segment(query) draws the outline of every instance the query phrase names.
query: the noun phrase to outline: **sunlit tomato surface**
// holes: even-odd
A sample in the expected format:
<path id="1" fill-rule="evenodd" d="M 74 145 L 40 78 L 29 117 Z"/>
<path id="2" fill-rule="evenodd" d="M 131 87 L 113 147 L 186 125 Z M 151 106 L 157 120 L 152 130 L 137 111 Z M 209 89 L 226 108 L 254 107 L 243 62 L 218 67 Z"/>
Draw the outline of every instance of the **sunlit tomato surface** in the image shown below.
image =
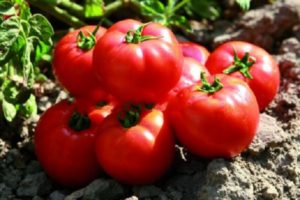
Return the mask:
<path id="1" fill-rule="evenodd" d="M 179 92 L 176 97 L 172 99 L 168 105 L 167 113 L 179 142 L 183 144 L 188 150 L 197 155 L 205 157 L 232 157 L 241 153 L 251 142 L 256 132 L 259 118 L 259 111 L 257 102 L 255 97 L 251 90 L 246 83 L 239 79 L 225 75 L 217 75 L 223 85 L 223 88 L 213 93 L 209 93 L 201 91 L 203 84 L 201 83 L 186 88 Z M 213 83 L 213 77 L 209 77 L 208 82 Z"/>
<path id="2" fill-rule="evenodd" d="M 122 126 L 119 120 L 120 112 L 116 112 L 104 120 L 102 126 L 100 127 L 97 139 L 96 149 L 98 160 L 104 171 L 114 178 L 123 183 L 130 184 L 145 184 L 152 183 L 160 178 L 169 168 L 172 162 L 174 155 L 174 140 L 168 124 L 162 112 L 153 108 L 152 110 L 143 110 L 140 115 L 140 118 L 136 124 L 126 128 Z"/>
<path id="3" fill-rule="evenodd" d="M 200 81 L 200 76 L 201 72 L 205 72 L 208 76 L 209 74 L 209 73 L 207 69 L 197 61 L 195 59 L 188 57 L 184 57 L 182 73 L 180 79 L 176 85 L 169 93 L 166 99 L 165 99 L 155 107 L 162 110 L 166 110 L 165 109 L 169 100 L 175 96 L 176 96 L 177 93 L 184 88 L 194 84 L 195 83 L 199 81 Z"/>
<path id="4" fill-rule="evenodd" d="M 137 103 L 154 103 L 158 101 L 167 94 L 170 89 L 176 85 L 180 77 L 182 68 L 182 53 L 174 34 L 167 28 L 157 23 L 152 23 L 143 24 L 135 20 L 127 19 L 116 23 L 108 29 L 105 35 L 100 39 L 95 47 L 94 54 L 94 67 L 99 79 L 101 79 L 107 91 L 121 101 Z"/>
<path id="5" fill-rule="evenodd" d="M 212 75 L 213 74 L 221 73 L 225 70 L 234 65 L 235 65 L 237 69 L 228 74 L 232 76 L 240 78 L 248 83 L 248 84 L 253 91 L 257 99 L 261 111 L 268 106 L 271 101 L 273 100 L 278 90 L 280 81 L 280 74 L 278 66 L 276 62 L 272 56 L 263 49 L 250 43 L 238 41 L 232 41 L 224 44 L 217 48 L 209 57 L 206 63 L 206 66 Z M 247 78 L 244 74 L 248 72 L 252 78 Z M 235 50 L 239 61 L 234 60 Z M 245 57 L 247 52 L 249 54 L 248 58 Z M 245 71 L 243 75 L 243 70 Z"/>
<path id="6" fill-rule="evenodd" d="M 82 49 L 78 44 L 79 40 L 78 35 L 81 30 L 86 37 L 93 32 L 96 26 L 85 26 L 81 28 L 69 33 L 60 40 L 56 46 L 54 50 L 53 61 L 53 69 L 56 76 L 59 82 L 73 95 L 77 97 L 85 97 L 92 98 L 96 101 L 102 98 L 106 93 L 102 91 L 102 87 L 95 75 L 93 71 L 92 64 L 92 58 L 94 47 L 91 47 L 91 49 Z M 97 40 L 102 37 L 106 30 L 105 28 L 99 27 L 95 38 L 97 42 Z"/>
<path id="7" fill-rule="evenodd" d="M 180 42 L 180 44 L 184 57 L 190 57 L 195 59 L 203 65 L 205 65 L 205 63 L 207 60 L 210 54 L 210 53 L 205 47 L 195 43 L 191 42 Z"/>
<path id="8" fill-rule="evenodd" d="M 109 105 L 89 111 L 80 121 L 77 114 L 74 118 L 75 111 L 80 110 L 79 105 L 64 100 L 48 109 L 42 116 L 37 125 L 35 133 L 35 148 L 37 157 L 47 174 L 54 180 L 60 184 L 69 187 L 79 187 L 89 183 L 89 182 L 98 177 L 101 171 L 96 158 L 95 149 L 96 130 L 105 117 L 110 114 L 112 107 Z M 86 121 L 88 117 L 90 121 Z M 74 120 L 71 122 L 71 118 Z"/>

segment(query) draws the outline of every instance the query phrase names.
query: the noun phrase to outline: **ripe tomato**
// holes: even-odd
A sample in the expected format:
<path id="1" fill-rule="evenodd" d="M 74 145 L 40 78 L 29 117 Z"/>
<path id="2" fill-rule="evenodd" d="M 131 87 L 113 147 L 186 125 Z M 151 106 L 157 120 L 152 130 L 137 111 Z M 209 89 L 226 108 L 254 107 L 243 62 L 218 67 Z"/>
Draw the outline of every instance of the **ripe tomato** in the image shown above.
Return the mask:
<path id="1" fill-rule="evenodd" d="M 173 33 L 167 28 L 157 23 L 152 23 L 143 24 L 137 21 L 128 19 L 119 22 L 110 27 L 102 38 L 98 42 L 95 47 L 94 54 L 94 67 L 97 74 L 102 81 L 104 86 L 107 90 L 111 94 L 121 101 L 137 103 L 154 103 L 160 100 L 162 96 L 166 96 L 169 90 L 176 85 L 180 77 L 182 68 L 182 62 L 183 58 L 181 50 Z"/>
<path id="2" fill-rule="evenodd" d="M 205 47 L 192 42 L 180 42 L 180 44 L 183 54 L 184 57 L 190 57 L 195 59 L 203 65 L 205 65 L 205 63 L 207 60 L 210 54 L 208 50 Z"/>
<path id="3" fill-rule="evenodd" d="M 220 74 L 216 76 L 222 85 L 216 80 L 211 84 L 213 77 L 209 77 L 209 81 L 197 84 L 184 89 L 174 98 L 170 101 L 167 109 L 167 113 L 178 139 L 188 150 L 197 155 L 207 157 L 232 157 L 237 155 L 243 151 L 251 142 L 256 132 L 259 119 L 259 111 L 257 102 L 253 93 L 244 81 L 230 76 Z"/>
<path id="4" fill-rule="evenodd" d="M 159 104 L 155 107 L 161 110 L 165 110 L 169 100 L 175 96 L 176 96 L 178 92 L 179 92 L 184 88 L 194 84 L 195 83 L 199 81 L 200 81 L 200 76 L 201 72 L 206 72 L 204 73 L 209 74 L 208 70 L 202 65 L 199 62 L 192 58 L 188 57 L 184 57 L 183 66 L 183 70 L 179 81 L 176 85 L 169 93 L 167 97 L 167 98 L 162 101 L 162 102 L 164 102 Z"/>
<path id="5" fill-rule="evenodd" d="M 99 125 L 108 114 L 112 108 L 110 105 L 95 109 L 84 115 L 76 112 L 80 106 L 76 103 L 71 103 L 65 100 L 53 106 L 44 113 L 38 123 L 35 133 L 35 148 L 37 157 L 47 174 L 58 183 L 68 187 L 77 187 L 82 186 L 97 178 L 101 171 L 97 161 L 94 146 L 95 145 L 97 129 Z"/>
<path id="6" fill-rule="evenodd" d="M 106 93 L 101 90 L 101 85 L 98 80 L 94 74 L 92 66 L 92 57 L 94 48 L 93 45 L 98 39 L 102 37 L 106 30 L 105 28 L 99 27 L 99 28 L 94 39 L 87 39 L 89 35 L 97 26 L 86 26 L 79 29 L 69 33 L 61 39 L 54 49 L 53 62 L 53 69 L 56 76 L 59 82 L 73 95 L 77 97 L 88 97 L 93 99 L 96 101 L 102 98 Z M 80 38 L 79 34 L 81 30 L 86 37 Z"/>
<path id="7" fill-rule="evenodd" d="M 125 112 L 125 119 L 121 119 L 119 112 L 115 112 L 105 119 L 99 129 L 96 145 L 97 158 L 104 171 L 114 178 L 124 183 L 131 184 L 145 184 L 154 182 L 164 174 L 171 165 L 174 155 L 174 140 L 167 122 L 162 112 L 156 109 L 148 110 L 143 109 L 142 112 L 138 108 Z"/>
<path id="8" fill-rule="evenodd" d="M 257 99 L 259 106 L 260 110 L 263 110 L 272 101 L 276 94 L 278 90 L 280 82 L 280 74 L 278 66 L 276 62 L 271 55 L 261 48 L 252 44 L 246 42 L 236 41 L 232 41 L 224 44 L 217 48 L 209 57 L 206 63 L 206 67 L 207 67 L 211 74 L 215 74 L 224 72 L 229 74 L 232 76 L 240 78 L 247 82 L 250 87 L 253 91 Z"/>

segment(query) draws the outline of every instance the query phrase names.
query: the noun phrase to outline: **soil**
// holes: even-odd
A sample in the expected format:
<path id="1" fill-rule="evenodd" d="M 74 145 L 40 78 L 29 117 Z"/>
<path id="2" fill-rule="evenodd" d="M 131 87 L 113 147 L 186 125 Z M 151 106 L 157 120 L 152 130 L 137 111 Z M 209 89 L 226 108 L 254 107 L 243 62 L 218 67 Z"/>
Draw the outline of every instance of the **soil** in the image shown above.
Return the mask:
<path id="1" fill-rule="evenodd" d="M 193 25 L 196 30 L 196 35 L 189 35 L 192 39 L 213 48 L 222 43 L 229 40 L 245 40 L 259 45 L 271 52 L 279 63 L 281 74 L 281 84 L 279 92 L 275 99 L 265 111 L 261 113 L 259 128 L 255 139 L 248 149 L 239 156 L 232 159 L 205 159 L 194 156 L 185 151 L 182 147 L 177 146 L 177 157 L 171 170 L 159 181 L 153 185 L 137 186 L 131 186 L 123 185 L 106 176 L 97 179 L 85 187 L 74 190 L 61 187 L 50 180 L 41 167 L 34 154 L 34 144 L 32 140 L 35 126 L 39 116 L 26 120 L 19 119 L 10 124 L 0 122 L 0 200 L 24 200 L 28 199 L 39 200 L 47 199 L 52 200 L 74 200 L 78 199 L 91 200 L 99 199 L 112 200 L 124 199 L 129 200 L 201 200 L 230 199 L 237 200 L 300 199 L 300 0 L 281 0 L 272 5 L 259 6 L 244 14 L 234 21 L 218 20 L 208 28 L 199 23 L 194 21 Z M 41 86 L 42 94 L 39 98 L 39 113 L 43 112 L 53 104 L 68 95 L 54 82 L 50 80 Z"/>

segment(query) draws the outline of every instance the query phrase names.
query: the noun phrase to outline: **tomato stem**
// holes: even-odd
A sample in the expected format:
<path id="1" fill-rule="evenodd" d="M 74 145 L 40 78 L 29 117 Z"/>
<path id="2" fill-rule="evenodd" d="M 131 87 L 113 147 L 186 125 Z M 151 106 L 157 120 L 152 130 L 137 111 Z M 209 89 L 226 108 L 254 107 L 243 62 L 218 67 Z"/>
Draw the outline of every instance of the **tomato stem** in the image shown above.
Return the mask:
<path id="1" fill-rule="evenodd" d="M 232 73 L 236 71 L 239 71 L 245 77 L 250 79 L 254 79 L 253 78 L 249 71 L 250 67 L 256 62 L 255 58 L 249 55 L 249 52 L 246 52 L 244 56 L 243 56 L 241 60 L 237 55 L 237 53 L 235 49 L 234 50 L 234 60 L 233 64 L 223 71 L 223 73 L 228 74 Z"/>
<path id="2" fill-rule="evenodd" d="M 150 23 L 148 23 L 141 25 L 138 29 L 134 30 L 129 30 L 126 35 L 125 38 L 125 42 L 128 43 L 132 43 L 137 44 L 141 42 L 143 42 L 149 40 L 161 38 L 161 36 L 142 35 L 142 32 L 145 26 L 146 26 Z"/>
<path id="3" fill-rule="evenodd" d="M 100 22 L 93 31 L 92 33 L 88 32 L 86 33 L 88 34 L 87 36 L 81 31 L 78 33 L 77 38 L 77 45 L 80 49 L 85 50 L 87 51 L 91 49 L 95 46 L 96 42 L 96 35 L 102 22 L 102 19 Z"/>
<path id="4" fill-rule="evenodd" d="M 201 72 L 201 78 L 202 86 L 197 88 L 198 91 L 204 92 L 210 94 L 214 93 L 222 89 L 223 87 L 223 85 L 217 77 L 215 77 L 213 82 L 211 85 L 207 80 L 204 72 Z"/>
<path id="5" fill-rule="evenodd" d="M 142 107 L 140 105 L 136 106 L 137 105 L 131 105 L 129 109 L 130 110 L 125 111 L 125 113 L 119 113 L 118 119 L 121 125 L 125 128 L 129 128 L 134 126 L 139 123 L 141 111 Z"/>
<path id="6" fill-rule="evenodd" d="M 69 121 L 69 127 L 78 132 L 84 130 L 88 129 L 89 128 L 91 123 L 89 117 L 86 115 L 84 115 L 75 110 L 73 111 L 75 112 L 73 112 L 71 117 Z"/>

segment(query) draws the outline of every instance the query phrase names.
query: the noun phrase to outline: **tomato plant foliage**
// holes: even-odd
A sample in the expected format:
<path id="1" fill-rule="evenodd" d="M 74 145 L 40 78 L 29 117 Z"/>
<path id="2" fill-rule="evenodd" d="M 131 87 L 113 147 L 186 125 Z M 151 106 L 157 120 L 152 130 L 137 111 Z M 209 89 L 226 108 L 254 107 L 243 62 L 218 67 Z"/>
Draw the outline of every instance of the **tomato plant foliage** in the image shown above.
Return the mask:
<path id="1" fill-rule="evenodd" d="M 36 113 L 36 107 L 35 98 L 32 93 L 32 88 L 38 76 L 39 72 L 37 65 L 42 56 L 48 52 L 52 45 L 51 37 L 54 33 L 52 26 L 44 16 L 39 14 L 32 15 L 26 2 L 21 0 L 9 0 L 0 2 L 0 81 L 1 85 L 0 90 L 0 99 L 2 106 L 3 115 L 7 121 L 12 121 L 18 112 L 19 111 L 26 117 L 30 116 Z"/>

